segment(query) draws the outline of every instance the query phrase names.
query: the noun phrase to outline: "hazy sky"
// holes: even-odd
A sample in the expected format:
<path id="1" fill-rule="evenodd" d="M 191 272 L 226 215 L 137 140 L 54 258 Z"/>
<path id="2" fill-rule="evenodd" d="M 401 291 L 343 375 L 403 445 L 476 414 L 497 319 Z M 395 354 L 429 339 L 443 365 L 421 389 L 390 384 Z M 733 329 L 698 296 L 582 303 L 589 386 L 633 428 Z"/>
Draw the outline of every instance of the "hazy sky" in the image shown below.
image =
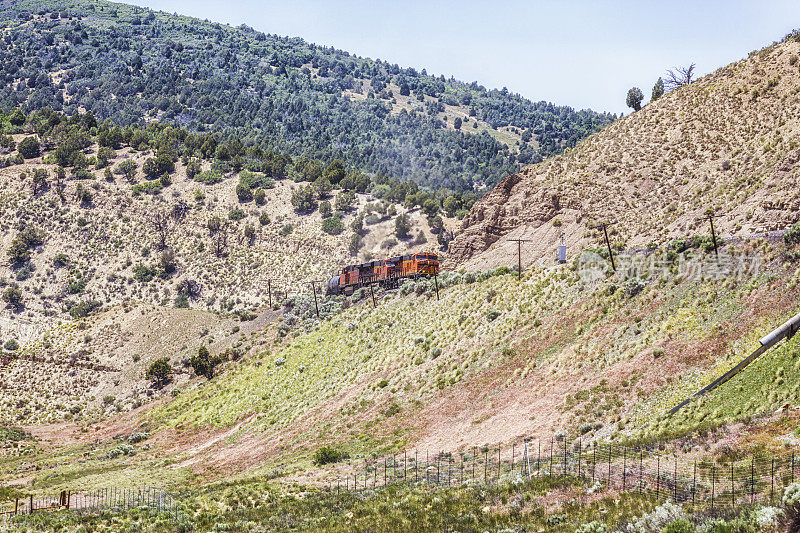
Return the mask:
<path id="1" fill-rule="evenodd" d="M 209 0 L 133 0 L 138 5 L 236 25 L 244 23 L 266 33 L 301 37 L 316 44 L 332 46 L 366 57 L 377 58 L 470 82 L 477 81 L 488 88 L 505 87 L 535 101 L 546 100 L 562 105 L 614 112 L 627 112 L 625 97 L 628 87 L 640 86 L 648 100 L 655 80 L 668 68 L 696 62 L 698 74 L 706 74 L 778 39 L 800 25 L 800 2 L 793 0 L 746 2 L 702 1 L 519 1 L 499 2 L 384 0 L 327 2 L 315 0 L 237 0 L 224 2 Z"/>

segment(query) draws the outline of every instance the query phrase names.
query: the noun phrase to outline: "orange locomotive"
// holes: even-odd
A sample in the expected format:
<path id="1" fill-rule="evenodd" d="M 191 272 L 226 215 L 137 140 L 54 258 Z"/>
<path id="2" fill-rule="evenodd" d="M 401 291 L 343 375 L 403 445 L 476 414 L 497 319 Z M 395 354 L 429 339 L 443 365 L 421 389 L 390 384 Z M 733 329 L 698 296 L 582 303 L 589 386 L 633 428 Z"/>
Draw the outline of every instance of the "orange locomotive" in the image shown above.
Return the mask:
<path id="1" fill-rule="evenodd" d="M 355 289 L 365 286 L 375 284 L 388 288 L 396 288 L 403 279 L 416 279 L 420 277 L 432 277 L 438 274 L 439 270 L 438 254 L 427 252 L 415 253 L 344 267 L 339 275 L 333 277 L 328 281 L 326 289 L 327 294 L 352 294 Z"/>

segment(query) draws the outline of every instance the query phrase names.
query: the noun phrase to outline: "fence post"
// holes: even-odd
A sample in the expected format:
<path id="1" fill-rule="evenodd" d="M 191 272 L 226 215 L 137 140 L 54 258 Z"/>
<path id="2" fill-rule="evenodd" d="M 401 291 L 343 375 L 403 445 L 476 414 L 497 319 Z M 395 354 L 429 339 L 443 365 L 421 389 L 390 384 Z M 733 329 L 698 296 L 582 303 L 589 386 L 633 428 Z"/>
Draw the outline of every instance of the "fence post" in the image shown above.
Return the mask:
<path id="1" fill-rule="evenodd" d="M 579 440 L 578 463 L 577 474 L 577 476 L 580 480 L 581 476 L 581 468 L 582 448 L 582 442 L 580 438 Z"/>
<path id="2" fill-rule="evenodd" d="M 33 496 L 34 495 L 30 495 L 29 500 L 29 514 L 33 514 L 34 509 Z"/>
<path id="3" fill-rule="evenodd" d="M 795 477 L 795 454 L 796 453 L 792 452 L 791 457 L 791 482 L 794 483 Z"/>
<path id="4" fill-rule="evenodd" d="M 638 491 L 641 495 L 643 488 L 642 490 L 643 476 L 643 451 L 640 447 L 640 461 L 639 484 Z"/>
<path id="5" fill-rule="evenodd" d="M 674 488 L 674 502 L 677 503 L 677 456 L 675 456 L 674 460 L 674 476 L 673 480 Z"/>
<path id="6" fill-rule="evenodd" d="M 711 507 L 712 511 L 714 510 L 715 490 L 715 468 L 716 467 L 712 466 L 712 473 L 711 471 L 712 479 L 712 492 Z"/>
<path id="7" fill-rule="evenodd" d="M 565 434 L 563 438 L 564 440 L 564 447 L 563 468 L 563 475 L 566 476 L 567 474 L 567 452 L 568 454 L 567 445 L 567 439 Z"/>
<path id="8" fill-rule="evenodd" d="M 658 501 L 660 496 L 660 456 L 661 455 L 657 456 L 657 475 L 656 482 L 657 480 L 656 486 L 656 501 Z"/>
<path id="9" fill-rule="evenodd" d="M 384 458 L 384 487 L 388 486 L 387 485 L 387 460 L 388 459 Z"/>
<path id="10" fill-rule="evenodd" d="M 751 457 L 751 473 L 750 494 L 750 500 L 751 504 L 753 502 L 754 494 L 754 459 L 755 458 Z"/>
<path id="11" fill-rule="evenodd" d="M 771 485 L 770 502 L 772 505 L 774 498 L 774 479 L 775 461 L 774 456 L 771 461 Z"/>
<path id="12" fill-rule="evenodd" d="M 612 481 L 611 472 L 611 468 L 613 449 L 613 444 L 609 443 L 608 452 L 608 482 L 609 488 L 613 488 Z"/>
<path id="13" fill-rule="evenodd" d="M 627 454 L 627 447 L 623 447 L 623 486 L 622 491 L 625 492 L 626 490 L 626 476 L 627 466 L 626 462 Z"/>
<path id="14" fill-rule="evenodd" d="M 550 460 L 549 477 L 552 477 L 553 459 L 553 440 L 551 436 L 550 441 Z"/>
<path id="15" fill-rule="evenodd" d="M 498 486 L 500 484 L 501 470 L 501 446 L 498 446 L 498 471 L 497 482 Z"/>
<path id="16" fill-rule="evenodd" d="M 512 442 L 512 453 L 511 468 L 510 470 L 513 477 L 514 470 L 515 454 L 515 442 Z"/>
<path id="17" fill-rule="evenodd" d="M 448 457 L 448 486 L 451 486 L 452 482 L 452 461 L 453 459 L 452 454 Z"/>
<path id="18" fill-rule="evenodd" d="M 696 460 L 694 461 L 693 474 L 692 496 L 692 502 L 693 506 L 695 504 L 696 486 L 697 464 Z"/>
<path id="19" fill-rule="evenodd" d="M 732 507 L 735 508 L 735 492 L 734 471 L 734 466 L 732 461 L 731 464 L 731 487 L 732 497 L 731 495 L 732 503 Z"/>
<path id="20" fill-rule="evenodd" d="M 596 440 L 593 444 L 593 450 L 592 471 L 592 481 L 594 485 L 595 477 L 596 457 L 596 453 L 597 445 Z"/>
<path id="21" fill-rule="evenodd" d="M 538 443 L 537 467 L 537 475 L 541 475 L 541 439 L 537 439 Z"/>
<path id="22" fill-rule="evenodd" d="M 487 484 L 488 476 L 488 450 L 487 448 L 484 452 L 484 484 Z"/>
<path id="23" fill-rule="evenodd" d="M 472 472 L 471 479 L 472 477 L 472 481 L 474 484 L 476 479 L 475 477 L 476 459 L 477 453 L 477 449 L 474 445 L 473 448 L 473 452 L 472 457 L 473 461 L 472 462 Z"/>

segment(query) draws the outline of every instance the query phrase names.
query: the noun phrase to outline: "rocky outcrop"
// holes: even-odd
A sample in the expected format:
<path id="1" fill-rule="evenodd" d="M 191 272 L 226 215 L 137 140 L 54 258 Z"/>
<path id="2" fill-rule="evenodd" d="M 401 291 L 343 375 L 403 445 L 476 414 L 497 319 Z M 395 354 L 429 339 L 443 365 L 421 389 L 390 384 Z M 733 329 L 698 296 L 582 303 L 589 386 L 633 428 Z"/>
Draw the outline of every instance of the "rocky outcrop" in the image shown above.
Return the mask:
<path id="1" fill-rule="evenodd" d="M 561 201 L 558 194 L 547 190 L 528 187 L 525 183 L 527 171 L 506 177 L 491 191 L 475 204 L 462 223 L 462 230 L 458 237 L 451 245 L 447 258 L 454 265 L 459 264 L 488 248 L 499 239 L 522 224 L 538 225 L 554 218 L 561 208 Z"/>
<path id="2" fill-rule="evenodd" d="M 507 177 L 472 207 L 450 248 L 446 267 L 485 267 L 516 262 L 516 248 L 506 239 L 523 237 L 533 242 L 528 246 L 529 262 L 546 259 L 562 235 L 572 244 L 571 252 L 601 243 L 601 234 L 591 228 L 594 223 L 614 220 L 611 238 L 622 247 L 635 247 L 708 232 L 701 216 L 710 208 L 716 213 L 715 226 L 722 236 L 737 236 L 786 227 L 800 218 L 800 153 L 794 140 L 800 137 L 800 94 L 800 72 L 789 60 L 800 54 L 800 43 L 790 39 L 715 72 L 619 120 L 562 154 Z"/>

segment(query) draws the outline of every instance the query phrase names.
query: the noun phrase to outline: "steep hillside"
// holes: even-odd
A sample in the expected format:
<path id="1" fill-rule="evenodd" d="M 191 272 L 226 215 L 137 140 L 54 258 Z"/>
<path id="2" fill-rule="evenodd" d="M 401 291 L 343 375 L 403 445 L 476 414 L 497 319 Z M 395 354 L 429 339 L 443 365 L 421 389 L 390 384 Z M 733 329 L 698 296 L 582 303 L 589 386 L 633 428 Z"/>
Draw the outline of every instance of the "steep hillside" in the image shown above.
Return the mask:
<path id="1" fill-rule="evenodd" d="M 75 369 L 80 378 L 84 357 L 70 363 L 67 355 L 78 347 L 105 346 L 88 358 L 109 356 L 108 379 L 121 379 L 119 387 L 82 386 L 66 403 L 54 389 L 50 403 L 13 390 L 11 379 L 5 382 L 0 412 L 4 423 L 64 420 L 57 435 L 46 428 L 29 428 L 44 439 L 24 460 L 41 468 L 33 477 L 44 487 L 66 475 L 92 485 L 109 479 L 128 484 L 153 475 L 163 484 L 184 484 L 193 476 L 209 479 L 266 475 L 316 482 L 336 473 L 310 465 L 311 454 L 324 443 L 349 452 L 355 462 L 389 453 L 417 450 L 466 450 L 475 445 L 507 444 L 527 435 L 542 438 L 560 430 L 585 440 L 658 441 L 691 456 L 714 454 L 728 446 L 748 445 L 757 431 L 774 428 L 758 439 L 762 446 L 781 448 L 787 431 L 770 418 L 772 411 L 797 404 L 798 351 L 796 338 L 771 353 L 727 386 L 674 418 L 660 416 L 680 399 L 721 374 L 750 352 L 759 337 L 796 312 L 800 278 L 797 246 L 757 239 L 734 245 L 737 253 L 763 262 L 763 268 L 747 276 L 730 278 L 701 270 L 710 257 L 696 247 L 675 256 L 671 264 L 632 283 L 615 277 L 586 281 L 575 264 L 528 270 L 520 281 L 505 269 L 478 276 L 451 274 L 440 277 L 439 299 L 430 282 L 410 283 L 398 292 L 379 295 L 376 308 L 358 296 L 329 298 L 324 305 L 338 310 L 309 331 L 285 327 L 297 320 L 292 309 L 278 322 L 265 315 L 250 325 L 229 321 L 209 326 L 202 313 L 144 308 L 124 315 L 103 314 L 88 331 L 97 339 L 55 331 L 45 362 Z M 142 382 L 143 365 L 120 371 L 131 351 L 148 357 L 167 352 L 180 372 L 167 389 L 152 389 Z M 179 364 L 211 338 L 214 353 L 237 347 L 240 353 L 209 381 Z M 86 432 L 99 436 L 100 445 L 91 449 L 100 470 L 81 472 L 80 463 L 60 452 L 63 439 L 81 440 Z M 113 436 L 137 431 L 151 434 L 148 447 L 132 460 L 105 457 L 118 442 Z M 677 268 L 686 261 L 698 264 L 701 274 L 689 277 Z M 151 332 L 132 335 L 139 320 L 155 324 Z M 167 335 L 164 321 L 179 325 L 181 332 Z M 732 424 L 746 424 L 750 432 L 724 430 Z M 10 471 L 1 481 L 18 482 L 20 474 Z M 99 393 L 115 396 L 113 400 L 100 402 Z M 698 432 L 715 432 L 713 436 L 698 440 Z M 115 413 L 139 407 L 123 417 Z M 171 468 L 160 468 L 168 456 Z M 753 395 L 769 386 L 771 393 Z"/>
<path id="2" fill-rule="evenodd" d="M 0 115 L 5 131 L 28 132 L 2 135 L 0 166 L 1 284 L 4 307 L 0 311 L 0 339 L 13 356 L 13 345 L 35 340 L 63 320 L 79 319 L 114 305 L 130 306 L 145 302 L 162 306 L 187 307 L 248 317 L 257 309 L 278 304 L 291 295 L 312 294 L 311 280 L 320 293 L 323 280 L 344 265 L 374 257 L 439 246 L 435 242 L 454 227 L 454 221 L 431 203 L 425 214 L 408 201 L 403 207 L 391 199 L 403 188 L 398 181 L 379 182 L 334 162 L 325 169 L 317 165 L 319 177 L 312 183 L 286 179 L 286 169 L 316 164 L 305 159 L 295 162 L 251 146 L 246 150 L 234 140 L 225 143 L 154 123 L 145 128 L 120 129 L 108 123 L 99 124 L 88 114 L 67 117 L 45 109 L 26 117 L 18 109 Z M 397 233 L 397 218 L 407 217 L 407 236 Z M 240 152 L 231 158 L 229 147 Z M 366 192 L 370 187 L 381 199 Z"/>
<path id="3" fill-rule="evenodd" d="M 493 184 L 503 175 L 528 162 L 557 153 L 614 120 L 615 116 L 557 106 L 546 102 L 534 103 L 506 90 L 488 90 L 474 82 L 469 84 L 383 61 L 361 58 L 342 51 L 310 44 L 300 39 L 266 35 L 246 26 L 236 27 L 99 0 L 59 1 L 21 0 L 3 3 L 0 13 L 4 37 L 0 47 L 0 104 L 10 108 L 25 104 L 29 110 L 47 106 L 73 114 L 81 108 L 124 125 L 157 119 L 201 131 L 233 132 L 292 155 L 302 154 L 327 160 L 337 157 L 364 171 L 385 173 L 425 185 L 467 191 Z"/>
<path id="4" fill-rule="evenodd" d="M 123 127 L 84 111 L 69 116 L 43 107 L 28 115 L 20 108 L 0 111 L 0 221 L 2 237 L 0 348 L 0 503 L 72 490 L 158 486 L 180 495 L 183 518 L 159 518 L 149 530 L 375 529 L 444 529 L 458 522 L 466 530 L 607 531 L 652 510 L 666 491 L 690 499 L 677 463 L 711 467 L 710 497 L 736 503 L 734 476 L 752 456 L 773 469 L 756 478 L 750 461 L 750 506 L 740 513 L 709 512 L 718 531 L 737 521 L 739 530 L 775 529 L 777 511 L 753 507 L 753 486 L 764 495 L 795 480 L 794 449 L 800 441 L 800 336 L 769 350 L 733 379 L 671 416 L 667 410 L 750 355 L 759 338 L 798 312 L 800 292 L 800 190 L 797 179 L 800 162 L 800 40 L 791 37 L 646 106 L 559 156 L 510 176 L 472 207 L 451 249 L 454 268 L 431 279 L 406 280 L 397 290 L 359 289 L 349 296 L 312 293 L 327 272 L 349 261 L 447 244 L 459 212 L 475 195 L 428 189 L 381 174 L 368 175 L 335 159 L 317 160 L 269 150 L 270 141 L 195 132 L 161 122 Z M 623 447 L 620 492 L 593 479 L 569 475 L 566 450 L 578 448 L 577 471 L 587 444 L 607 446 L 608 480 L 612 480 L 611 448 L 634 444 L 656 449 L 656 494 L 628 491 L 632 455 Z M 564 448 L 562 474 L 545 480 L 501 475 L 501 447 L 517 462 L 520 444 L 548 441 Z M 484 482 L 453 488 L 449 471 L 443 488 L 417 487 L 404 474 L 411 454 L 439 477 L 439 465 L 483 457 Z M 82 21 L 46 11 L 14 20 L 25 26 L 66 23 L 72 44 L 91 38 L 85 26 L 136 14 L 123 5 L 113 17 L 106 3 L 83 4 L 96 9 Z M 133 515 L 112 511 L 90 520 L 101 529 L 141 529 L 142 508 Z M 138 20 L 146 35 L 165 36 L 183 19 L 153 14 Z M 77 527 L 74 513 L 18 518 L 51 529 Z M 605 263 L 595 223 L 616 220 L 610 231 L 617 269 Z M 701 216 L 713 211 L 722 249 L 717 257 Z M 556 242 L 562 231 L 572 256 L 563 264 L 553 261 Z M 224 49 L 231 29 L 216 28 L 215 41 L 194 51 Z M 376 489 L 380 465 L 404 486 Z M 524 271 L 515 272 L 516 238 L 526 238 Z M 664 530 L 646 515 L 631 530 Z M 684 513 L 669 503 L 651 515 Z M 730 494 L 713 476 L 731 475 Z M 373 487 L 351 494 L 352 480 L 369 485 Z M 485 473 L 497 464 L 496 485 Z M 638 450 L 641 490 L 643 452 Z"/>
<path id="5" fill-rule="evenodd" d="M 800 68 L 798 61 L 800 42 L 791 36 L 671 93 L 618 121 L 563 154 L 507 177 L 471 209 L 451 250 L 451 262 L 471 268 L 516 263 L 516 246 L 509 238 L 532 239 L 525 245 L 527 261 L 554 261 L 557 241 L 563 231 L 570 253 L 602 244 L 602 232 L 591 227 L 600 222 L 618 222 L 610 230 L 613 245 L 624 249 L 709 233 L 708 221 L 701 219 L 708 209 L 716 213 L 715 228 L 723 236 L 738 236 L 786 228 L 798 219 L 800 200 L 798 173 L 800 158 Z"/>

